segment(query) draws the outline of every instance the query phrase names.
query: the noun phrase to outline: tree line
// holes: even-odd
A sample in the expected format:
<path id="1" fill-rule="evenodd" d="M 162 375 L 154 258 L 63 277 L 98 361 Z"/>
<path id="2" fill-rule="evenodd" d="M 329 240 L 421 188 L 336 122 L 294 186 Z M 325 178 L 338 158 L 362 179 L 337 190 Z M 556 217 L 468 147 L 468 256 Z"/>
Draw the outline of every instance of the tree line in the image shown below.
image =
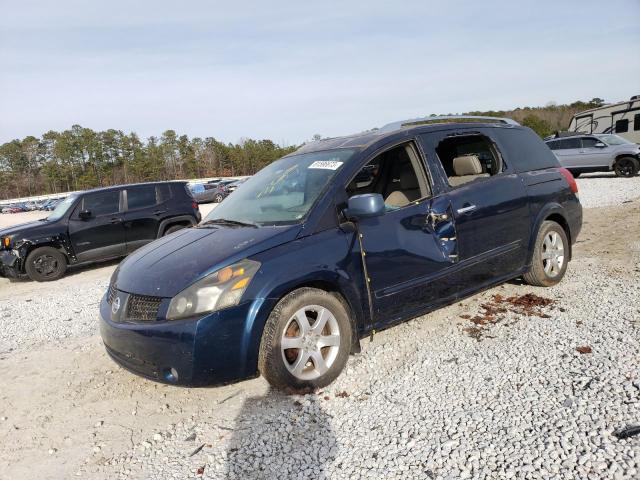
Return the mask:
<path id="1" fill-rule="evenodd" d="M 221 142 L 212 137 L 189 139 L 188 135 L 179 135 L 173 130 L 167 130 L 159 137 L 153 136 L 144 141 L 135 134 L 112 129 L 97 132 L 74 124 L 71 129 L 60 132 L 50 131 L 40 137 L 28 136 L 23 139 L 15 139 L 0 146 L 0 199 L 70 191 L 125 183 L 219 176 L 233 176 L 250 175 L 277 159 L 295 150 L 295 146 L 280 146 L 269 140 L 244 139 L 235 144 Z M 567 127 L 572 116 L 581 111 L 600 106 L 605 102 L 601 99 L 595 98 L 587 102 L 580 101 L 565 105 L 550 103 L 543 107 L 525 107 L 512 110 L 467 112 L 470 114 L 512 118 L 531 128 L 542 137 Z M 314 140 L 321 137 L 315 134 Z"/>
<path id="2" fill-rule="evenodd" d="M 71 191 L 118 184 L 149 181 L 228 176 L 242 176 L 252 174 L 273 161 L 293 151 L 296 147 L 279 146 L 270 140 L 244 139 L 235 144 L 221 142 L 212 137 L 191 139 L 172 130 L 167 130 L 159 137 L 151 137 L 144 141 L 134 133 L 125 133 L 119 130 L 95 131 L 75 124 L 71 129 L 60 132 L 50 131 L 38 138 L 33 136 L 13 140 L 0 146 L 0 199 Z"/>

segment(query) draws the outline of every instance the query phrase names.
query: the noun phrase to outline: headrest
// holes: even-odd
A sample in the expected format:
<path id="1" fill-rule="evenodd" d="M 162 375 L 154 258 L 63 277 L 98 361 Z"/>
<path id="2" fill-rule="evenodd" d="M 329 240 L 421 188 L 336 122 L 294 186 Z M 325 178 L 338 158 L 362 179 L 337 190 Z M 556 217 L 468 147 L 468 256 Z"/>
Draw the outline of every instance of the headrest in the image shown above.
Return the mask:
<path id="1" fill-rule="evenodd" d="M 478 157 L 472 154 L 455 157 L 453 160 L 453 168 L 456 176 L 474 175 L 483 174 L 482 166 Z"/>
<path id="2" fill-rule="evenodd" d="M 400 175 L 400 186 L 402 190 L 410 190 L 419 188 L 418 179 L 413 169 L 410 164 Z"/>

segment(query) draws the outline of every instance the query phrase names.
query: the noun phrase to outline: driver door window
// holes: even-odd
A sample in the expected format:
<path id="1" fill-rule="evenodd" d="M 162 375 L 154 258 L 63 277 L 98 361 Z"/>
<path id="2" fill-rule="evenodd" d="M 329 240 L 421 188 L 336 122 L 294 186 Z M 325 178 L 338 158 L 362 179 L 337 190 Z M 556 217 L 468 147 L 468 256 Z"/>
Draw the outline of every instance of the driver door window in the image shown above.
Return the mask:
<path id="1" fill-rule="evenodd" d="M 111 191 L 101 192 L 92 194 L 88 194 L 84 196 L 77 213 L 80 211 L 89 211 L 92 217 L 96 217 L 118 213 L 119 211 L 120 192 L 116 189 Z"/>
<path id="2" fill-rule="evenodd" d="M 408 143 L 393 148 L 378 155 L 362 168 L 346 187 L 347 193 L 349 197 L 356 195 L 371 193 L 377 193 L 383 196 L 387 209 L 394 209 L 401 208 L 431 195 L 431 190 L 421 161 L 413 144 Z"/>

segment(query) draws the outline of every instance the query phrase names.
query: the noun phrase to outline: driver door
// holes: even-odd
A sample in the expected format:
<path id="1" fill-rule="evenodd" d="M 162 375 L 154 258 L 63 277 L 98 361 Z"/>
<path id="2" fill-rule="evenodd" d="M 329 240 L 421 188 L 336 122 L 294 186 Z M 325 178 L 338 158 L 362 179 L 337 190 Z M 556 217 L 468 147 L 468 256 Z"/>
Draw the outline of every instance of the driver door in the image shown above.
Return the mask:
<path id="1" fill-rule="evenodd" d="M 94 261 L 117 257 L 126 255 L 125 231 L 121 211 L 121 192 L 117 190 L 107 190 L 107 191 L 85 194 L 69 219 L 69 237 L 78 262 Z M 80 218 L 81 210 L 89 213 L 88 218 Z"/>
<path id="2" fill-rule="evenodd" d="M 442 303 L 455 297 L 458 289 L 449 269 L 457 262 L 457 242 L 450 202 L 447 196 L 431 198 L 431 189 L 424 165 L 413 142 L 400 145 L 377 155 L 358 173 L 347 187 L 348 196 L 366 193 L 380 193 L 385 199 L 386 213 L 377 217 L 363 218 L 358 221 L 358 232 L 373 309 L 373 328 L 380 328 L 424 311 L 431 305 Z"/>

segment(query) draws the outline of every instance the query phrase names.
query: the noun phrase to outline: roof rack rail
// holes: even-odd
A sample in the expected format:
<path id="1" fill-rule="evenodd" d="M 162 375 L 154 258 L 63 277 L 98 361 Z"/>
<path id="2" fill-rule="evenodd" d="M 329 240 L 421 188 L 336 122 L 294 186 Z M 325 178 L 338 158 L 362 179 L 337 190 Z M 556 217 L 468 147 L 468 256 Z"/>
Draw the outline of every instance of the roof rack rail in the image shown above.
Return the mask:
<path id="1" fill-rule="evenodd" d="M 397 130 L 401 128 L 433 123 L 453 123 L 457 121 L 470 123 L 474 122 L 483 123 L 503 123 L 503 124 L 519 126 L 520 124 L 514 120 L 508 118 L 484 116 L 462 115 L 451 115 L 449 116 L 433 116 L 421 117 L 393 122 L 385 125 L 378 130 L 382 132 Z"/>

